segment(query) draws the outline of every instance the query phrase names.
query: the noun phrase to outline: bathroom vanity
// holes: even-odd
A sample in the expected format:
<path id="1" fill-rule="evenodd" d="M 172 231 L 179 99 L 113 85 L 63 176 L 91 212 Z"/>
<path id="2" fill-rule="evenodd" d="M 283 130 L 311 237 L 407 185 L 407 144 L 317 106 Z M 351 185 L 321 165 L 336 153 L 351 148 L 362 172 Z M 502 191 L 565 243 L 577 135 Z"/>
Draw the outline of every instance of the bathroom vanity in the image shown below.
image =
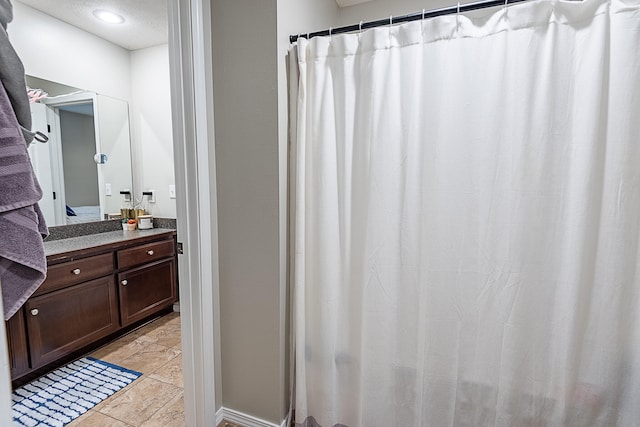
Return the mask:
<path id="1" fill-rule="evenodd" d="M 154 229 L 134 231 L 115 231 L 54 241 L 45 243 L 48 267 L 46 280 L 17 313 L 7 323 L 7 331 L 11 374 L 14 385 L 65 363 L 123 334 L 164 311 L 170 311 L 177 298 L 177 258 L 175 230 Z"/>

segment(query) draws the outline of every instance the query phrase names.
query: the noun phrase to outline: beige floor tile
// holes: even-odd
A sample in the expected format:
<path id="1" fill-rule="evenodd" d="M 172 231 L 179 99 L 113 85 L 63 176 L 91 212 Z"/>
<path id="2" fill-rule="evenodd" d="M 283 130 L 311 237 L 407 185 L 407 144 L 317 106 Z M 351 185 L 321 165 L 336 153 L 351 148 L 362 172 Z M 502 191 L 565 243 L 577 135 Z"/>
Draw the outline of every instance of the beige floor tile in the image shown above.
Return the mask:
<path id="1" fill-rule="evenodd" d="M 174 329 L 177 324 L 179 329 L 180 322 L 180 318 L 178 313 L 171 313 L 166 315 L 151 322 L 138 329 L 138 331 L 142 330 L 144 334 L 157 329 L 168 328 Z"/>
<path id="2" fill-rule="evenodd" d="M 163 366 L 157 369 L 154 373 L 150 374 L 150 377 L 182 388 L 184 387 L 183 377 L 182 360 L 182 356 L 181 354 L 176 357 L 168 362 Z"/>
<path id="3" fill-rule="evenodd" d="M 180 314 L 176 312 L 173 312 L 165 316 L 168 324 L 174 324 L 180 326 L 181 322 L 180 318 Z"/>
<path id="4" fill-rule="evenodd" d="M 149 378 L 143 378 L 134 386 L 118 396 L 108 404 L 98 410 L 101 413 L 135 426 L 139 426 L 150 418 L 160 409 L 164 407 L 175 398 L 182 393 L 181 389 L 169 384 Z"/>
<path id="5" fill-rule="evenodd" d="M 150 419 L 143 423 L 141 427 L 182 427 L 186 426 L 184 412 L 184 401 L 183 394 L 182 392 L 177 396 L 164 407 L 154 414 Z"/>
<path id="6" fill-rule="evenodd" d="M 129 389 L 133 387 L 140 381 L 145 377 L 139 377 L 139 378 L 128 385 L 122 389 L 118 391 L 92 408 L 92 411 L 96 411 L 98 412 L 104 407 L 109 404 L 114 400 L 124 393 Z"/>
<path id="7" fill-rule="evenodd" d="M 138 352 L 123 360 L 119 364 L 119 365 L 132 370 L 140 372 L 147 375 L 154 373 L 159 368 L 163 366 L 167 363 L 181 354 L 180 350 L 151 343 L 147 343 L 142 346 Z"/>
<path id="8" fill-rule="evenodd" d="M 89 355 L 92 357 L 119 365 L 121 365 L 123 361 L 144 349 L 144 348 L 151 343 L 139 340 L 131 334 L 128 335 L 102 347 Z"/>
<path id="9" fill-rule="evenodd" d="M 80 417 L 75 420 L 71 423 L 66 426 L 68 427 L 130 427 L 130 425 L 95 411 L 91 410 L 84 414 Z"/>
<path id="10" fill-rule="evenodd" d="M 145 333 L 137 338 L 138 341 L 142 341 L 149 342 L 168 347 L 175 347 L 181 345 L 181 337 L 179 327 L 178 329 L 168 324 L 163 326 L 149 331 Z"/>

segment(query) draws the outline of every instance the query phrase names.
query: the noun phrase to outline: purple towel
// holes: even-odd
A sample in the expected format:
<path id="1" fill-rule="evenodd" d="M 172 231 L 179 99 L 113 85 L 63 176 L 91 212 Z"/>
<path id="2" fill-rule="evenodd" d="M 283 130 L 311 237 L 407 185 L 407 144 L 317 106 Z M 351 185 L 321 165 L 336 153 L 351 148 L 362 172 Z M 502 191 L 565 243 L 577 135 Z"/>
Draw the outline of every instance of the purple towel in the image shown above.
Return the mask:
<path id="1" fill-rule="evenodd" d="M 10 319 L 45 279 L 46 271 L 46 257 L 44 251 L 43 236 L 47 235 L 48 231 L 41 212 L 37 204 L 43 194 L 32 169 L 27 150 L 27 145 L 4 85 L 0 84 L 0 282 L 2 286 L 2 292 L 5 319 Z"/>

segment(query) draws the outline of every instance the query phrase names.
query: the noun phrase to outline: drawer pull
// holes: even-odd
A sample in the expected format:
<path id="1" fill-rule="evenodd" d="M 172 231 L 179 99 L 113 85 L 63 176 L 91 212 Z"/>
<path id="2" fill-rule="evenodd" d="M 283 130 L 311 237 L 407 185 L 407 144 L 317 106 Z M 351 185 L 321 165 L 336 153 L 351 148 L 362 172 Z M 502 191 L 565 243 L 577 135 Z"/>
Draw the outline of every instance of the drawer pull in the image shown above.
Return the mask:
<path id="1" fill-rule="evenodd" d="M 73 270 L 72 269 L 72 273 L 75 275 L 79 275 L 81 272 L 82 271 L 78 268 L 77 268 Z"/>
<path id="2" fill-rule="evenodd" d="M 37 316 L 39 314 L 39 310 L 36 308 L 35 308 L 30 311 L 32 315 L 33 316 Z"/>
<path id="3" fill-rule="evenodd" d="M 155 253 L 154 252 L 153 250 L 149 250 L 148 252 L 147 250 L 147 254 L 151 256 Z"/>
<path id="4" fill-rule="evenodd" d="M 127 286 L 128 285 L 128 281 L 126 280 L 122 280 L 121 283 L 123 286 Z"/>

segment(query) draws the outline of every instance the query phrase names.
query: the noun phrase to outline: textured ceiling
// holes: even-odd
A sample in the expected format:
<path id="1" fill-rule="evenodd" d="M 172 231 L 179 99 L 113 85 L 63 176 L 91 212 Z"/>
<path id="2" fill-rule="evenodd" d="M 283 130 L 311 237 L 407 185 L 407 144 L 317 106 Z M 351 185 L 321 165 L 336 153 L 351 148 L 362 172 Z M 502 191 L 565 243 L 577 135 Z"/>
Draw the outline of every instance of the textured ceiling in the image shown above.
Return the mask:
<path id="1" fill-rule="evenodd" d="M 166 43 L 168 39 L 168 29 L 167 6 L 166 1 L 159 0 L 22 0 L 14 0 L 27 5 L 44 13 L 118 45 L 129 50 L 134 50 Z M 92 12 L 97 9 L 105 9 L 117 13 L 125 18 L 125 23 L 116 25 L 104 23 L 93 16 Z"/>

